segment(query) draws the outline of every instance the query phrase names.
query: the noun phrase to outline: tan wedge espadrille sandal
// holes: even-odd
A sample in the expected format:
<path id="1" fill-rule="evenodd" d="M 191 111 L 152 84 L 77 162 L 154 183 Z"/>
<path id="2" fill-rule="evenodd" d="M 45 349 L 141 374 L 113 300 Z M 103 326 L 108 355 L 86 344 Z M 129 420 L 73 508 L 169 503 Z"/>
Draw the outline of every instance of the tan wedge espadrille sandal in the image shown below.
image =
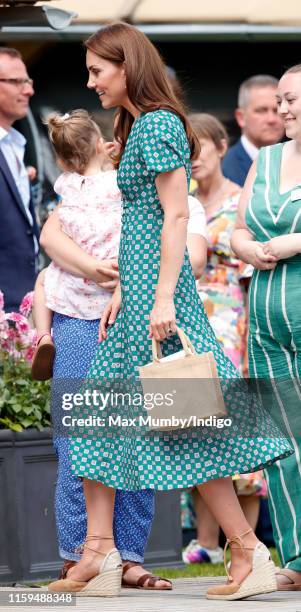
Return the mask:
<path id="1" fill-rule="evenodd" d="M 233 600 L 237 600 L 256 595 L 272 592 L 277 590 L 277 586 L 275 569 L 275 565 L 271 559 L 269 551 L 265 545 L 259 542 L 254 549 L 250 549 L 243 544 L 242 538 L 253 530 L 251 529 L 239 536 L 235 536 L 226 540 L 224 551 L 224 559 L 225 567 L 228 579 L 228 583 L 214 587 L 210 587 L 206 594 L 207 599 Z M 239 584 L 235 582 L 229 573 L 226 562 L 226 553 L 228 545 L 235 542 L 245 555 L 245 550 L 253 550 L 252 568 L 244 580 Z"/>
<path id="2" fill-rule="evenodd" d="M 78 581 L 67 577 L 64 579 L 53 582 L 48 585 L 48 590 L 52 592 L 70 592 L 78 596 L 86 597 L 90 596 L 101 597 L 114 597 L 120 595 L 122 574 L 122 561 L 118 551 L 115 547 L 104 558 L 100 565 L 98 574 L 88 581 Z M 108 537 L 88 536 L 85 542 L 83 546 L 96 553 L 101 554 L 101 552 L 86 545 L 87 541 L 99 539 L 113 539 Z"/>

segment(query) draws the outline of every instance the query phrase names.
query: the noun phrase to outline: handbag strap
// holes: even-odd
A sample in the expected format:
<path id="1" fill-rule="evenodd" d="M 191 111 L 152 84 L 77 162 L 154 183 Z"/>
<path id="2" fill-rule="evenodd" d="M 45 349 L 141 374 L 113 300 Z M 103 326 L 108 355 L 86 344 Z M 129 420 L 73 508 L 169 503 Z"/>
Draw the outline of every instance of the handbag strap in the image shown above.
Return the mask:
<path id="1" fill-rule="evenodd" d="M 177 326 L 176 331 L 182 344 L 183 349 L 186 355 L 196 354 L 196 352 L 193 345 L 188 337 L 182 329 Z M 152 349 L 153 361 L 158 362 L 162 357 L 162 353 L 161 348 L 160 341 L 155 340 L 153 336 L 152 341 Z"/>

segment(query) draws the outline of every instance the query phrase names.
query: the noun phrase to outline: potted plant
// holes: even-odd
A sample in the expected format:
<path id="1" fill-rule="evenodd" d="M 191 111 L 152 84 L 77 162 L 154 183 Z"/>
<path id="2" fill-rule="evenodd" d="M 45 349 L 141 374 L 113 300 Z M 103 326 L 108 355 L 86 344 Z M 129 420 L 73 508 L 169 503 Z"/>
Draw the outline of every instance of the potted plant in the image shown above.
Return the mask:
<path id="1" fill-rule="evenodd" d="M 0 290 L 0 429 L 7 429 L 17 432 L 33 427 L 40 431 L 50 426 L 50 415 L 49 382 L 43 383 L 32 380 L 30 373 L 30 366 L 34 350 L 36 334 L 30 323 L 28 318 L 30 314 L 32 305 L 32 293 L 26 295 L 21 304 L 19 312 L 4 313 L 4 302 L 3 295 Z"/>
<path id="2" fill-rule="evenodd" d="M 23 580 L 32 580 L 55 575 L 60 565 L 57 551 L 54 515 L 54 493 L 56 474 L 56 457 L 53 449 L 50 416 L 50 382 L 33 381 L 30 372 L 30 366 L 33 354 L 36 334 L 29 320 L 32 304 L 32 294 L 27 294 L 23 300 L 19 312 L 5 313 L 3 295 L 0 291 L 0 482 L 1 488 L 0 519 L 6 527 L 0 534 L 0 562 L 1 582 L 5 583 Z"/>

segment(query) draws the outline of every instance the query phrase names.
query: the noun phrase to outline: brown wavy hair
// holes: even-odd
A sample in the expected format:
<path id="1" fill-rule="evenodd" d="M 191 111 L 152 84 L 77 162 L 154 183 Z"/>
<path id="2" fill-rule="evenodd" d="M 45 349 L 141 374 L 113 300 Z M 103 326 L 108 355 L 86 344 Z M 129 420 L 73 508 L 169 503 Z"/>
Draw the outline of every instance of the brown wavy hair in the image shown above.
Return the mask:
<path id="1" fill-rule="evenodd" d="M 131 25 L 121 22 L 115 22 L 99 30 L 85 41 L 84 46 L 100 57 L 118 65 L 125 63 L 126 69 L 126 80 L 127 92 L 130 102 L 141 112 L 147 112 L 161 109 L 168 110 L 178 115 L 184 126 L 190 146 L 192 160 L 199 155 L 200 148 L 198 140 L 186 116 L 183 104 L 177 97 L 169 81 L 164 63 L 155 47 L 143 33 Z M 119 107 L 116 112 L 114 124 L 114 137 L 120 144 L 120 152 L 116 158 L 116 165 L 120 162 L 134 119 L 130 112 L 123 107 Z"/>

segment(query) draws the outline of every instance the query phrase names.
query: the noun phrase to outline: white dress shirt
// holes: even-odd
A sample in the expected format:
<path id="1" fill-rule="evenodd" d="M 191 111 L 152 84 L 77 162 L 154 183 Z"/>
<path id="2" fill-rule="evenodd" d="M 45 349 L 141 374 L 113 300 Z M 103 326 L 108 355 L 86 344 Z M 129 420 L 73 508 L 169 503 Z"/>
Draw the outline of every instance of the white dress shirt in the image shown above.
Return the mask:
<path id="1" fill-rule="evenodd" d="M 256 159 L 259 153 L 259 148 L 258 148 L 243 134 L 241 137 L 241 143 L 243 147 L 253 162 Z"/>

